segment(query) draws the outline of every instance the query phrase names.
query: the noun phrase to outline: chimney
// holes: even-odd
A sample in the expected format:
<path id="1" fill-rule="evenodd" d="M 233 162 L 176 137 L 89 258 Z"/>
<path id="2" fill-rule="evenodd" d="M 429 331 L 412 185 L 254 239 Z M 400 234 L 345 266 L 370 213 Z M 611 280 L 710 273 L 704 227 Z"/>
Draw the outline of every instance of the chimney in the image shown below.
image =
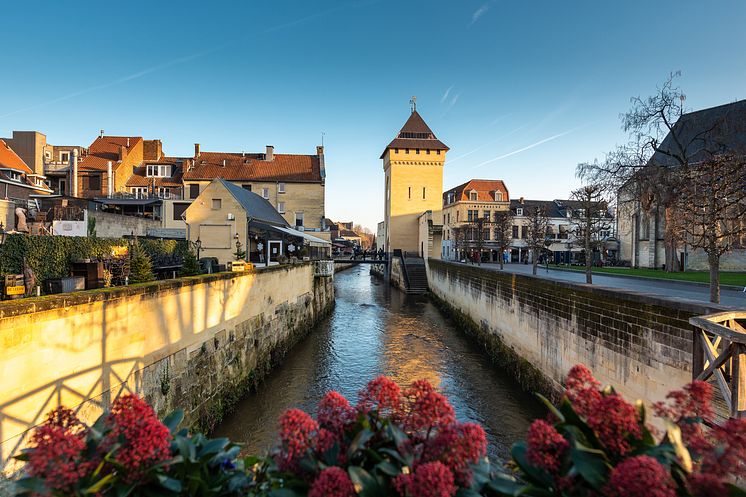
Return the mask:
<path id="1" fill-rule="evenodd" d="M 102 138 L 104 135 L 104 129 L 101 129 L 100 132 L 100 137 Z"/>
<path id="2" fill-rule="evenodd" d="M 519 199 L 519 203 L 522 204 L 524 203 L 524 197 L 520 197 Z"/>
<path id="3" fill-rule="evenodd" d="M 199 143 L 195 143 L 194 147 L 195 153 L 194 151 L 195 158 L 201 157 L 200 156 L 200 145 Z"/>
<path id="4" fill-rule="evenodd" d="M 112 161 L 108 161 L 107 166 L 107 197 L 111 197 L 112 196 L 113 186 L 113 174 Z"/>
<path id="5" fill-rule="evenodd" d="M 126 144 L 127 148 L 131 147 L 130 146 L 130 139 L 131 138 L 127 137 Z"/>
<path id="6" fill-rule="evenodd" d="M 222 162 L 222 166 L 225 167 L 226 165 L 226 159 L 223 159 Z"/>
<path id="7" fill-rule="evenodd" d="M 273 161 L 274 159 L 274 146 L 270 145 L 266 145 L 266 151 L 265 160 L 269 161 Z"/>
<path id="8" fill-rule="evenodd" d="M 72 151 L 71 166 L 70 170 L 71 172 L 70 187 L 69 192 L 72 197 L 78 197 L 78 150 L 79 149 L 75 148 Z"/>
<path id="9" fill-rule="evenodd" d="M 127 147 L 124 146 L 120 146 L 120 160 L 123 161 L 124 161 L 127 155 Z"/>
<path id="10" fill-rule="evenodd" d="M 325 166 L 324 149 L 323 144 L 322 146 L 318 146 L 316 147 L 318 159 L 319 160 L 320 176 L 321 176 L 322 184 L 325 182 Z"/>

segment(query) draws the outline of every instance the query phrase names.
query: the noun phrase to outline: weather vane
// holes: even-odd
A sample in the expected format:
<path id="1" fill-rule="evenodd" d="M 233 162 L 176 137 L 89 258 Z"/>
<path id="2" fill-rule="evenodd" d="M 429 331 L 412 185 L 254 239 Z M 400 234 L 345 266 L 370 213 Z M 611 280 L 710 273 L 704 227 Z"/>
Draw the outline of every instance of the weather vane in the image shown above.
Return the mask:
<path id="1" fill-rule="evenodd" d="M 416 96 L 412 96 L 412 97 L 410 100 L 411 111 L 414 113 L 416 110 Z"/>

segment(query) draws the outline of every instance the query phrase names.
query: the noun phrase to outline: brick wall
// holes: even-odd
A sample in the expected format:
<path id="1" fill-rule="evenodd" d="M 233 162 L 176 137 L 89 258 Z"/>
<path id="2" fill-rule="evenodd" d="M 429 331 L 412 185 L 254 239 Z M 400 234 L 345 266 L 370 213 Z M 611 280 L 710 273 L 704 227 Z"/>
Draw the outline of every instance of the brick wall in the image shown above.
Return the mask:
<path id="1" fill-rule="evenodd" d="M 463 322 L 501 367 L 514 373 L 525 388 L 551 394 L 558 392 L 566 372 L 576 363 L 584 363 L 592 369 L 602 383 L 611 384 L 629 398 L 640 399 L 650 402 L 662 399 L 668 391 L 679 387 L 691 380 L 691 345 L 693 328 L 688 323 L 689 317 L 719 311 L 726 307 L 658 297 L 592 286 L 487 270 L 439 261 L 429 260 L 428 276 L 430 290 L 440 304 Z"/>

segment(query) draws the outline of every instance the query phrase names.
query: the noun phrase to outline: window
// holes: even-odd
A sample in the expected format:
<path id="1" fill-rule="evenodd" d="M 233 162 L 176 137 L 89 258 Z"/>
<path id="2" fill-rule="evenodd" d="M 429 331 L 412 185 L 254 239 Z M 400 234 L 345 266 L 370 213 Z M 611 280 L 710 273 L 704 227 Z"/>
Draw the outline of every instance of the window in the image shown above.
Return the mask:
<path id="1" fill-rule="evenodd" d="M 437 150 L 436 152 L 438 156 L 439 155 L 441 154 L 441 150 Z"/>
<path id="2" fill-rule="evenodd" d="M 61 151 L 59 154 L 60 161 L 64 163 L 69 163 L 70 159 L 70 152 L 68 151 Z"/>
<path id="3" fill-rule="evenodd" d="M 495 191 L 494 193 L 494 197 L 495 201 L 499 202 L 503 200 L 502 192 L 498 191 Z"/>
<path id="4" fill-rule="evenodd" d="M 194 199 L 195 199 L 199 196 L 200 190 L 199 192 L 199 184 L 190 184 L 189 187 L 189 198 Z"/>
<path id="5" fill-rule="evenodd" d="M 5 173 L 9 178 L 10 180 L 15 181 L 20 181 L 21 179 L 21 173 L 13 170 L 6 170 Z"/>
<path id="6" fill-rule="evenodd" d="M 283 201 L 277 203 L 277 210 L 280 214 L 284 214 L 285 212 L 285 202 L 281 202 Z"/>
<path id="7" fill-rule="evenodd" d="M 447 224 L 450 224 L 450 213 L 451 212 L 447 213 Z"/>
<path id="8" fill-rule="evenodd" d="M 131 188 L 131 194 L 136 198 L 140 199 L 141 198 L 147 198 L 148 194 L 147 189 L 147 187 L 135 187 Z"/>
<path id="9" fill-rule="evenodd" d="M 304 213 L 302 212 L 296 212 L 295 215 L 295 226 L 298 227 L 303 227 L 304 225 Z"/>
<path id="10" fill-rule="evenodd" d="M 512 228 L 512 238 L 517 239 L 519 238 L 519 228 L 517 225 L 513 225 Z"/>
<path id="11" fill-rule="evenodd" d="M 286 186 L 284 182 L 280 182 L 279 184 L 278 182 L 278 193 L 285 193 L 286 191 L 285 186 Z"/>
<path id="12" fill-rule="evenodd" d="M 467 213 L 467 221 L 471 222 L 477 219 L 478 211 L 470 210 L 468 210 Z"/>
<path id="13" fill-rule="evenodd" d="M 521 226 L 521 238 L 526 239 L 527 237 L 528 227 L 524 225 L 525 226 Z"/>
<path id="14" fill-rule="evenodd" d="M 478 194 L 476 191 L 472 191 L 468 194 L 470 195 L 470 200 L 473 201 L 477 201 L 478 199 Z"/>
<path id="15" fill-rule="evenodd" d="M 426 149 L 426 154 L 429 155 L 430 154 L 430 150 L 428 149 Z"/>
<path id="16" fill-rule="evenodd" d="M 483 232 L 483 237 L 482 239 L 486 241 L 490 240 L 490 230 L 488 229 L 484 229 Z"/>
<path id="17" fill-rule="evenodd" d="M 248 191 L 252 191 L 252 185 L 250 184 L 244 184 L 243 183 L 242 188 Z"/>
<path id="18" fill-rule="evenodd" d="M 146 177 L 171 177 L 171 165 L 166 165 L 150 164 L 146 166 Z"/>
<path id="19" fill-rule="evenodd" d="M 82 176 L 82 184 L 83 190 L 101 190 L 101 175 L 97 174 L 91 174 L 93 175 Z"/>
<path id="20" fill-rule="evenodd" d="M 173 220 L 177 221 L 182 220 L 182 216 L 190 204 L 186 203 L 174 203 L 173 206 Z"/>
<path id="21" fill-rule="evenodd" d="M 521 207 L 517 208 L 516 209 L 516 215 L 519 216 L 523 216 L 523 208 L 519 208 Z"/>
<path id="22" fill-rule="evenodd" d="M 485 221 L 489 222 L 490 220 L 491 211 L 487 210 L 484 210 L 483 213 L 483 217 Z"/>
<path id="23" fill-rule="evenodd" d="M 422 198 L 423 200 L 426 199 L 426 187 L 423 187 L 422 190 Z"/>
<path id="24" fill-rule="evenodd" d="M 170 199 L 171 197 L 171 189 L 168 187 L 159 187 L 158 190 L 158 197 L 164 199 Z"/>
<path id="25" fill-rule="evenodd" d="M 418 155 L 420 154 L 420 150 L 418 147 L 416 150 L 416 154 Z"/>
<path id="26" fill-rule="evenodd" d="M 405 150 L 405 153 L 409 154 L 407 153 L 409 153 L 409 149 L 407 147 Z"/>
<path id="27" fill-rule="evenodd" d="M 216 199 L 212 199 L 212 208 L 213 210 L 217 210 L 221 209 L 222 205 L 222 199 L 218 199 L 220 198 Z"/>
<path id="28" fill-rule="evenodd" d="M 398 147 L 397 149 L 396 147 L 394 150 L 395 153 L 398 153 L 399 151 Z"/>
<path id="29" fill-rule="evenodd" d="M 411 187 L 408 187 L 408 199 L 411 199 Z"/>
<path id="30" fill-rule="evenodd" d="M 269 188 L 264 187 L 263 189 L 262 187 L 262 197 L 266 199 L 269 199 Z"/>
<path id="31" fill-rule="evenodd" d="M 51 152 L 47 151 L 44 152 L 44 157 L 47 161 L 51 160 L 52 154 L 51 156 Z"/>

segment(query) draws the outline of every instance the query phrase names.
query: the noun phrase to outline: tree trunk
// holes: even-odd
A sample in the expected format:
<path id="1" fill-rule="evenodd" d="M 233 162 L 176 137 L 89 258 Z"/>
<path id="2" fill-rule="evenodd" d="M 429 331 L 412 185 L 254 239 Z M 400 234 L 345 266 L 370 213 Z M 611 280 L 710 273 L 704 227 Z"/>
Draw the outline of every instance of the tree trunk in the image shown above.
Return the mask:
<path id="1" fill-rule="evenodd" d="M 586 271 L 585 270 L 586 278 L 586 284 L 592 284 L 592 260 L 593 254 L 591 250 L 590 241 L 587 237 L 586 239 L 585 248 L 586 253 L 585 257 L 585 261 Z M 585 236 L 588 237 L 588 235 Z"/>
<path id="2" fill-rule="evenodd" d="M 709 253 L 708 257 L 710 276 L 710 302 L 715 303 L 720 303 L 720 294 L 719 271 L 719 257 L 714 250 Z"/>
<path id="3" fill-rule="evenodd" d="M 538 259 L 538 257 L 536 257 L 535 252 L 536 251 L 532 250 L 532 266 L 533 264 L 532 273 L 533 275 L 537 275 Z"/>

